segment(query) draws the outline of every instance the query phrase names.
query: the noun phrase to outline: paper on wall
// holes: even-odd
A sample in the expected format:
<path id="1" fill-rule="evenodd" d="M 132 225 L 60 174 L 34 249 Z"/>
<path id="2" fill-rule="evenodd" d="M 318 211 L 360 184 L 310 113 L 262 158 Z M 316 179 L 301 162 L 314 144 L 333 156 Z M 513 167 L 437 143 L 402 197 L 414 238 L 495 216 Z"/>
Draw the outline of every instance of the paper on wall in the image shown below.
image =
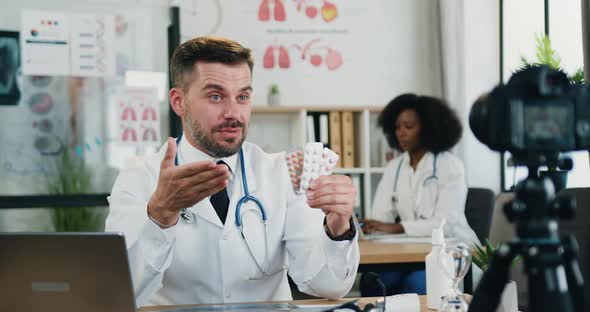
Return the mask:
<path id="1" fill-rule="evenodd" d="M 71 14 L 71 75 L 76 76 L 111 76 L 115 74 L 115 60 L 114 45 L 115 23 L 114 16 L 110 15 L 80 14 Z"/>
<path id="2" fill-rule="evenodd" d="M 153 144 L 160 145 L 160 116 L 158 104 L 157 89 L 153 88 L 131 88 L 127 87 L 121 89 L 118 93 L 114 95 L 113 101 L 117 108 L 117 112 L 118 134 L 117 139 L 120 143 L 145 145 Z"/>
<path id="3" fill-rule="evenodd" d="M 70 50 L 69 15 L 65 13 L 55 12 L 27 11 L 23 11 L 22 16 L 21 28 L 22 48 L 21 56 L 24 75 L 69 75 L 70 71 Z"/>

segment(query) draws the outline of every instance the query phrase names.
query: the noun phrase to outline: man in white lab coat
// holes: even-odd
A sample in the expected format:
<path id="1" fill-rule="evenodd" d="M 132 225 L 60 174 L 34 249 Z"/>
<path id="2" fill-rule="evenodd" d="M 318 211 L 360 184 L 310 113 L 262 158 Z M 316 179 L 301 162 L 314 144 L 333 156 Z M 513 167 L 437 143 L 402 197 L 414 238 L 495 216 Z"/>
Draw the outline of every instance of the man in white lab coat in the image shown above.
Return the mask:
<path id="1" fill-rule="evenodd" d="M 169 93 L 170 105 L 183 122 L 183 135 L 179 140 L 169 139 L 157 154 L 148 156 L 120 173 L 109 198 L 110 212 L 106 222 L 106 231 L 120 231 L 125 233 L 136 298 L 138 306 L 157 305 L 292 300 L 287 277 L 288 272 L 301 291 L 316 296 L 334 298 L 344 296 L 350 289 L 354 281 L 359 261 L 359 253 L 356 230 L 351 220 L 356 193 L 350 178 L 338 175 L 324 176 L 314 181 L 306 195 L 297 195 L 293 190 L 284 154 L 267 154 L 254 144 L 244 142 L 250 119 L 253 63 L 250 51 L 232 40 L 212 37 L 202 37 L 188 41 L 177 48 L 171 60 L 170 73 L 174 86 Z M 265 228 L 260 210 L 252 200 L 244 203 L 236 215 L 237 204 L 247 191 L 262 203 L 267 220 Z M 243 153 L 244 163 L 240 163 L 240 149 Z M 247 183 L 243 183 L 243 174 L 247 176 Z M 243 225 L 242 231 L 235 221 Z"/>

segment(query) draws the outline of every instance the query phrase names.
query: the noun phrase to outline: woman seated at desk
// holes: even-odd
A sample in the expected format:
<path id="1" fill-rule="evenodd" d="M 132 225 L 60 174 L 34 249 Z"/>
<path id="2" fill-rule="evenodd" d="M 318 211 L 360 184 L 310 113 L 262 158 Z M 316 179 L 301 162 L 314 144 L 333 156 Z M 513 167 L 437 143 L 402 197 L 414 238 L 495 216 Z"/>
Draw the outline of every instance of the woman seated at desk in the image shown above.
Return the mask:
<path id="1" fill-rule="evenodd" d="M 476 235 L 467 223 L 464 212 L 467 190 L 462 162 L 448 151 L 459 141 L 462 133 L 462 125 L 453 110 L 441 100 L 433 97 L 404 94 L 393 99 L 384 109 L 378 119 L 378 126 L 382 128 L 390 146 L 404 152 L 386 165 L 384 174 L 378 185 L 372 209 L 373 213 L 373 220 L 364 220 L 363 232 L 405 233 L 410 236 L 430 236 L 433 228 L 440 226 L 442 220 L 446 218 L 445 233 L 446 237 L 453 237 L 470 245 L 479 243 Z M 426 282 L 424 270 L 410 272 L 388 272 L 379 274 L 387 289 L 388 295 L 400 293 L 411 293 L 426 294 Z M 379 296 L 382 292 L 374 285 L 368 285 L 361 280 L 361 295 L 366 296 Z"/>

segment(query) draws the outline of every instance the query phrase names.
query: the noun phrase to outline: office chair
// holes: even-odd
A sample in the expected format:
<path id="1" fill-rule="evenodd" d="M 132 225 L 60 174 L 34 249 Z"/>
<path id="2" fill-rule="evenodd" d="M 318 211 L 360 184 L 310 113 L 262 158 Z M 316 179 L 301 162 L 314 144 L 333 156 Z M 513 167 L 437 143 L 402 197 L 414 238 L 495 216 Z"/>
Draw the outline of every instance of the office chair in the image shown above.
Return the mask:
<path id="1" fill-rule="evenodd" d="M 492 215 L 494 210 L 495 196 L 492 190 L 484 188 L 469 188 L 467 194 L 465 209 L 465 215 L 468 223 L 482 243 L 489 237 L 492 220 Z"/>

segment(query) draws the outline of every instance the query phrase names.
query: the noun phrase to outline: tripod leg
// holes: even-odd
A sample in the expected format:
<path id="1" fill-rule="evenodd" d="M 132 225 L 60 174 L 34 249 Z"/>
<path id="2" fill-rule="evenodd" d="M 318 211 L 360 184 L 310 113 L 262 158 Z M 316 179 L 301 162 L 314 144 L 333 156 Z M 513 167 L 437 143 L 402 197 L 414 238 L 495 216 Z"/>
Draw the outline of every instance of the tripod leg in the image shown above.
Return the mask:
<path id="1" fill-rule="evenodd" d="M 564 252 L 563 256 L 566 272 L 569 291 L 572 297 L 575 311 L 586 311 L 584 308 L 585 304 L 584 291 L 584 282 L 583 277 L 577 257 L 579 249 L 576 239 L 571 234 L 561 239 L 564 248 Z"/>
<path id="2" fill-rule="evenodd" d="M 509 270 L 515 254 L 510 245 L 502 244 L 500 248 L 498 248 L 494 254 L 488 270 L 484 274 L 474 294 L 473 299 L 469 307 L 469 312 L 495 312 L 500 302 L 502 293 L 509 279 Z"/>

